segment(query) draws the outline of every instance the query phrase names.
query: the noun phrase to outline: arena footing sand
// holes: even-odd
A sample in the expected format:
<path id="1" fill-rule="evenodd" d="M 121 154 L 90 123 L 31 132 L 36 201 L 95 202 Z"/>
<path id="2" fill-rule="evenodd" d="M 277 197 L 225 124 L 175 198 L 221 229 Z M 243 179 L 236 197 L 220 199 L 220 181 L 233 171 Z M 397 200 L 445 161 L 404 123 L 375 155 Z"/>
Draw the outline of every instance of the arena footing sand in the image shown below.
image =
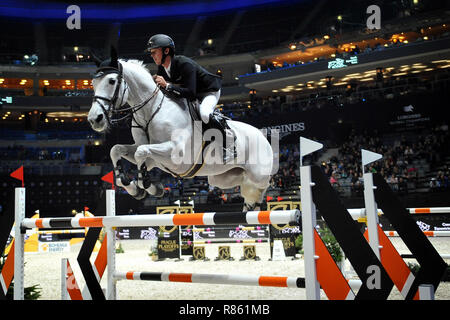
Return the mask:
<path id="1" fill-rule="evenodd" d="M 304 266 L 303 259 L 296 259 L 288 258 L 284 261 L 269 261 L 270 253 L 268 244 L 256 244 L 256 254 L 262 259 L 258 261 L 239 261 L 243 254 L 242 244 L 230 244 L 231 256 L 236 260 L 232 261 L 213 261 L 217 256 L 219 244 L 210 244 L 205 246 L 205 252 L 210 261 L 190 261 L 188 256 L 183 256 L 183 261 L 176 261 L 172 259 L 154 262 L 149 255 L 151 246 L 156 244 L 148 240 L 124 240 L 120 242 L 125 252 L 116 255 L 116 271 L 184 272 L 189 273 L 234 274 L 251 275 L 304 277 Z M 117 284 L 118 299 L 123 300 L 306 300 L 306 289 L 228 285 L 182 283 L 120 280 Z M 69 253 L 38 253 L 25 255 L 25 287 L 37 284 L 42 288 L 40 300 L 61 300 L 61 258 L 69 258 L 81 288 L 85 287 L 80 270 L 76 262 L 80 245 L 75 245 Z M 441 282 L 435 294 L 435 300 L 450 300 L 450 282 Z M 429 238 L 439 253 L 450 253 L 450 241 L 445 238 Z M 399 238 L 390 238 L 394 245 L 401 254 L 410 252 Z M 389 300 L 404 300 L 395 286 L 389 296 Z M 101 282 L 102 287 L 106 289 L 106 270 Z M 346 270 L 351 275 L 351 269 L 346 262 Z M 91 255 L 91 262 L 95 260 L 96 252 Z M 321 290 L 321 299 L 328 299 Z M 408 259 L 407 262 L 414 263 L 415 259 Z"/>

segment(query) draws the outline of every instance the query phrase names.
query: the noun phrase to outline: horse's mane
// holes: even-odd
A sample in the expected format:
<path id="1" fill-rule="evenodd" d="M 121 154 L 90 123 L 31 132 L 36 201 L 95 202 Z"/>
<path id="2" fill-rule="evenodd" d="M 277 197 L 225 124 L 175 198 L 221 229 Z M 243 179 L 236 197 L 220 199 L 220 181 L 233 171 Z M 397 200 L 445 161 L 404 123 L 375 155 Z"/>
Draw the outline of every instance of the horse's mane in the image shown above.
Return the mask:
<path id="1" fill-rule="evenodd" d="M 143 60 L 131 59 L 119 59 L 120 62 L 125 62 L 130 63 L 136 65 L 140 67 L 146 71 L 150 74 L 151 74 L 149 69 L 147 69 L 145 65 Z"/>
<path id="2" fill-rule="evenodd" d="M 119 59 L 120 62 L 127 62 L 135 64 L 141 66 L 145 68 L 144 62 L 143 60 L 131 59 Z"/>

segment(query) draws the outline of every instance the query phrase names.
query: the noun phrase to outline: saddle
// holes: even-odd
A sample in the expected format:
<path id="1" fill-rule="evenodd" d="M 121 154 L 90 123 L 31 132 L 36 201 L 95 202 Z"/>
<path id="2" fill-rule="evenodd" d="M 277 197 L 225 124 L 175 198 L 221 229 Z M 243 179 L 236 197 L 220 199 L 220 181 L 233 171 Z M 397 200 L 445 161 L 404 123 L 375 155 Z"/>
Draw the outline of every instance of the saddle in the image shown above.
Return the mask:
<path id="1" fill-rule="evenodd" d="M 203 123 L 199 111 L 200 102 L 197 100 L 190 101 L 186 99 L 181 99 L 177 96 L 172 93 L 165 90 L 166 89 L 161 89 L 171 99 L 179 101 L 183 106 L 183 110 L 188 110 L 194 125 L 196 121 L 200 121 L 202 124 L 202 131 L 201 133 L 203 138 L 205 132 L 209 129 L 218 129 L 221 131 L 228 130 L 233 131 L 228 125 L 226 120 L 231 120 L 230 118 L 225 116 L 217 109 L 214 110 L 213 115 L 216 121 L 220 123 L 220 128 L 213 124 L 213 121 L 211 121 L 207 124 Z M 173 172 L 170 169 L 166 168 L 175 178 L 193 178 L 197 172 L 201 169 L 204 164 L 202 157 L 206 148 L 210 145 L 211 141 L 206 141 L 202 140 L 202 146 L 198 154 L 194 156 L 194 162 L 191 168 L 186 172 L 180 175 Z M 225 138 L 223 142 L 225 147 L 226 145 Z"/>

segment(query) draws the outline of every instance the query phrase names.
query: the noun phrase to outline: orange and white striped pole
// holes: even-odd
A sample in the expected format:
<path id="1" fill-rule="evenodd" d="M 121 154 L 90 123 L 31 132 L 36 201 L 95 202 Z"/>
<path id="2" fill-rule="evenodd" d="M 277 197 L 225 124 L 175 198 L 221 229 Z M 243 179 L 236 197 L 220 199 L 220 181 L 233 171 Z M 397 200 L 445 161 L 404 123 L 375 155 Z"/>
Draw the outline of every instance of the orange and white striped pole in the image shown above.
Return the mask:
<path id="1" fill-rule="evenodd" d="M 118 216 L 95 217 L 79 218 L 42 218 L 34 219 L 30 218 L 24 219 L 21 224 L 22 228 L 69 228 L 92 227 L 130 227 L 153 226 L 168 226 L 209 225 L 244 224 L 256 225 L 257 224 L 285 224 L 298 221 L 300 217 L 300 212 L 296 210 L 278 211 L 260 211 L 238 212 L 214 212 L 183 214 L 174 214 L 154 215 L 156 214 L 129 216 L 128 215 Z"/>
<path id="2" fill-rule="evenodd" d="M 445 231 L 423 231 L 424 235 L 428 236 L 429 237 L 450 237 L 450 231 Z M 384 231 L 385 234 L 389 237 L 397 237 L 399 236 L 397 232 L 395 231 Z"/>
<path id="3" fill-rule="evenodd" d="M 201 283 L 210 284 L 242 285 L 247 286 L 282 287 L 291 288 L 304 288 L 304 278 L 276 276 L 241 275 L 225 274 L 176 273 L 164 272 L 145 272 L 130 271 L 126 272 L 115 272 L 114 279 L 133 280 L 160 281 L 167 282 Z"/>

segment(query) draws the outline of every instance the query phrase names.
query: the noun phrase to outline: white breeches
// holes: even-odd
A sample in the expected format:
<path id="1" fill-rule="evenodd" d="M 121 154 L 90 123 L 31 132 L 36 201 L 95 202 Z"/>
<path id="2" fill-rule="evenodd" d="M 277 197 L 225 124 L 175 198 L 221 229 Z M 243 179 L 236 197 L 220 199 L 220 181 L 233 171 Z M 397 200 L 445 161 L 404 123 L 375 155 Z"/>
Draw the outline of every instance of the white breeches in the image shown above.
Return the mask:
<path id="1" fill-rule="evenodd" d="M 208 124 L 209 120 L 209 116 L 214 110 L 217 105 L 218 102 L 220 97 L 221 90 L 217 90 L 219 91 L 210 92 L 206 93 L 200 100 L 201 100 L 199 108 L 200 117 L 205 124 Z"/>

